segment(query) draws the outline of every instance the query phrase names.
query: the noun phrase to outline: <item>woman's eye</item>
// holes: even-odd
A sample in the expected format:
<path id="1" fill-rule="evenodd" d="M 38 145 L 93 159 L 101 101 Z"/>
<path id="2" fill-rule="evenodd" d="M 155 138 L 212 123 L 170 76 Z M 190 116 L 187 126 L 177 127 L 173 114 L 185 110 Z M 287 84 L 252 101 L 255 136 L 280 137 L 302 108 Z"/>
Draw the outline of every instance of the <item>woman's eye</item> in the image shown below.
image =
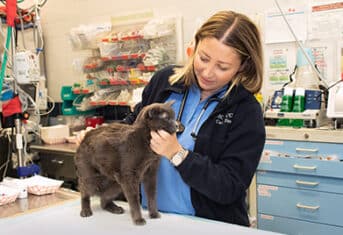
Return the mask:
<path id="1" fill-rule="evenodd" d="M 210 60 L 208 58 L 201 56 L 200 55 L 200 60 L 204 62 L 208 62 Z"/>
<path id="2" fill-rule="evenodd" d="M 219 65 L 218 65 L 218 68 L 223 71 L 226 71 L 230 68 L 226 67 L 223 66 Z"/>

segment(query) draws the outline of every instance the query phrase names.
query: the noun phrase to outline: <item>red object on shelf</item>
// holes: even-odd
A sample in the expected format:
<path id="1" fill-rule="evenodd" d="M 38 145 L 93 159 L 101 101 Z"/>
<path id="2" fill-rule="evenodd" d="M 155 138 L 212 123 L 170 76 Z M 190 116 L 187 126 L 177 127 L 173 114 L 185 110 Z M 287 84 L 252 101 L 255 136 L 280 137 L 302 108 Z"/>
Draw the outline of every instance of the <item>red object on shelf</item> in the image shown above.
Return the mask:
<path id="1" fill-rule="evenodd" d="M 108 85 L 109 83 L 109 81 L 107 80 L 103 80 L 98 83 L 101 85 Z"/>
<path id="2" fill-rule="evenodd" d="M 119 66 L 116 66 L 116 71 L 121 72 L 125 70 L 125 66 L 121 65 L 117 65 Z"/>
<path id="3" fill-rule="evenodd" d="M 117 103 L 116 101 L 115 101 L 109 101 L 108 104 L 113 106 L 118 104 Z"/>
<path id="4" fill-rule="evenodd" d="M 6 15 L 7 25 L 14 27 L 15 25 L 14 21 L 16 17 L 17 7 L 17 0 L 7 0 L 6 3 Z"/>
<path id="5" fill-rule="evenodd" d="M 155 69 L 155 66 L 147 66 L 144 68 L 148 71 L 155 71 L 156 67 Z"/>
<path id="6" fill-rule="evenodd" d="M 94 128 L 104 123 L 104 117 L 100 116 L 94 116 L 90 117 L 86 117 L 85 122 L 86 120 L 86 124 L 84 124 L 88 127 L 92 127 Z"/>
<path id="7" fill-rule="evenodd" d="M 118 105 L 122 106 L 126 106 L 129 104 L 127 102 L 121 101 L 120 102 L 116 101 L 109 101 L 108 104 L 113 106 Z"/>
<path id="8" fill-rule="evenodd" d="M 123 60 L 128 60 L 129 59 L 129 55 L 122 55 L 121 58 Z"/>
<path id="9" fill-rule="evenodd" d="M 12 115 L 15 114 L 20 113 L 22 112 L 21 107 L 21 103 L 19 97 L 20 96 L 15 96 L 15 97 L 9 100 L 2 103 L 2 111 L 3 117 L 7 117 Z"/>
<path id="10" fill-rule="evenodd" d="M 84 68 L 87 69 L 93 69 L 97 68 L 98 64 L 94 63 L 90 63 L 92 64 L 88 64 L 84 65 Z"/>
<path id="11" fill-rule="evenodd" d="M 108 61 L 112 59 L 111 57 L 101 57 L 101 60 L 104 61 Z"/>
<path id="12" fill-rule="evenodd" d="M 79 89 L 74 89 L 73 92 L 75 94 L 80 94 L 81 92 L 81 90 Z"/>
<path id="13" fill-rule="evenodd" d="M 114 72 L 114 68 L 110 67 L 108 69 L 107 67 L 107 72 L 110 73 Z"/>
<path id="14" fill-rule="evenodd" d="M 110 81 L 110 85 L 128 85 L 129 84 L 128 81 L 116 79 L 111 79 Z"/>
<path id="15" fill-rule="evenodd" d="M 137 69 L 141 70 L 141 71 L 145 70 L 145 68 L 144 64 L 140 63 L 138 64 L 137 65 Z"/>
<path id="16" fill-rule="evenodd" d="M 137 59 L 139 56 L 140 55 L 136 53 L 131 55 L 131 59 Z"/>

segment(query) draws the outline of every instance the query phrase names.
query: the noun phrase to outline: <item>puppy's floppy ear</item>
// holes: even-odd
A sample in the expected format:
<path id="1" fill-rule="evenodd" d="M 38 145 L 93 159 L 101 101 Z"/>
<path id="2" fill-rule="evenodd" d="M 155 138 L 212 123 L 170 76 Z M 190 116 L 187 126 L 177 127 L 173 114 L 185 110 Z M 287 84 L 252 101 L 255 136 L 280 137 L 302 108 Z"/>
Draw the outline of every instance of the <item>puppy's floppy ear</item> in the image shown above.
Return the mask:
<path id="1" fill-rule="evenodd" d="M 171 107 L 175 102 L 175 100 L 171 100 L 165 103 L 165 104 Z"/>
<path id="2" fill-rule="evenodd" d="M 151 120 L 158 117 L 160 111 L 160 107 L 155 104 L 153 104 L 153 106 L 152 104 L 148 110 L 147 108 L 147 112 L 146 117 Z"/>
<path id="3" fill-rule="evenodd" d="M 147 116 L 149 119 L 153 119 L 154 115 L 154 112 L 155 114 L 153 107 L 151 110 L 150 108 L 147 112 Z"/>

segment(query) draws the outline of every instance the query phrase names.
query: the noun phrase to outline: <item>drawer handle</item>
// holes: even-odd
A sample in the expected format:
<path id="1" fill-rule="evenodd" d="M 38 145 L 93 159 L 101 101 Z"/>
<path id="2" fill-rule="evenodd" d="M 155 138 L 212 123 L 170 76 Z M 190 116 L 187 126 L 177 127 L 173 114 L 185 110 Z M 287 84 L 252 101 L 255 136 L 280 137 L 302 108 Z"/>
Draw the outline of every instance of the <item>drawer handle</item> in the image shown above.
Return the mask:
<path id="1" fill-rule="evenodd" d="M 321 207 L 319 206 L 311 206 L 303 205 L 300 203 L 298 203 L 296 204 L 297 208 L 312 210 L 317 210 Z"/>
<path id="2" fill-rule="evenodd" d="M 320 151 L 318 149 L 314 149 L 300 148 L 296 148 L 296 152 L 309 152 L 314 153 Z"/>
<path id="3" fill-rule="evenodd" d="M 65 161 L 61 160 L 52 159 L 51 162 L 54 163 L 61 165 L 65 164 L 64 163 L 64 162 Z"/>
<path id="4" fill-rule="evenodd" d="M 297 169 L 306 170 L 314 170 L 318 167 L 316 166 L 303 166 L 296 164 L 295 165 L 294 163 L 293 168 Z"/>
<path id="5" fill-rule="evenodd" d="M 315 186 L 319 185 L 319 182 L 310 182 L 306 181 L 296 180 L 296 184 L 304 185 L 311 186 Z"/>

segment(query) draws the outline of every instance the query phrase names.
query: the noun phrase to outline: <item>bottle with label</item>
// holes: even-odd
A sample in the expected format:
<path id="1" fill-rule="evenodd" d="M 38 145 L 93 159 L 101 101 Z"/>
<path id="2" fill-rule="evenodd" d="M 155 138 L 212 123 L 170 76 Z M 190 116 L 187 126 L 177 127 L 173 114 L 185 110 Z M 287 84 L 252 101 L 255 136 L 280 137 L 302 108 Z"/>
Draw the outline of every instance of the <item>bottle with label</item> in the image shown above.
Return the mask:
<path id="1" fill-rule="evenodd" d="M 293 104 L 292 112 L 302 112 L 304 111 L 305 101 L 305 89 L 303 88 L 296 88 Z M 302 127 L 304 123 L 305 122 L 301 119 L 295 119 L 291 120 L 291 125 L 294 127 Z"/>
<path id="2" fill-rule="evenodd" d="M 284 88 L 284 94 L 283 92 L 282 100 L 280 108 L 281 113 L 282 112 L 291 112 L 293 108 L 293 89 L 288 87 Z M 279 119 L 277 123 L 278 126 L 290 126 L 290 120 L 288 119 Z"/>

